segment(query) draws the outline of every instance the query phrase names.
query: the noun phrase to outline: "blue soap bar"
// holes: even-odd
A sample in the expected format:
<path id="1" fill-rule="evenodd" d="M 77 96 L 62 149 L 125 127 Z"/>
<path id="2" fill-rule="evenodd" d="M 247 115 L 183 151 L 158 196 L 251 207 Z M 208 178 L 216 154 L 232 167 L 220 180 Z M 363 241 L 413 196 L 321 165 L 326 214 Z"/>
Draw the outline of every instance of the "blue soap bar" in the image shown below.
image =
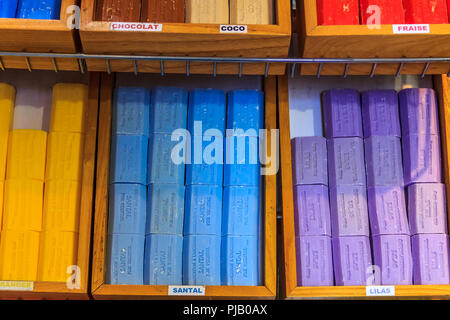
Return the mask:
<path id="1" fill-rule="evenodd" d="M 221 249 L 221 236 L 199 235 L 184 236 L 183 261 L 183 285 L 198 285 L 202 286 L 211 285 L 221 285 L 221 278 L 220 271 L 221 259 L 220 255 Z"/>
<path id="2" fill-rule="evenodd" d="M 150 121 L 149 117 L 150 109 L 150 94 L 148 90 L 144 88 L 136 88 L 120 87 L 115 90 L 114 104 L 113 109 L 112 134 L 131 135 L 142 135 L 149 136 L 149 125 Z"/>
<path id="3" fill-rule="evenodd" d="M 222 216 L 222 186 L 194 185 L 186 187 L 186 215 L 184 229 L 184 235 L 215 235 L 219 236 L 221 232 Z"/>
<path id="4" fill-rule="evenodd" d="M 261 91 L 253 90 L 236 90 L 229 93 L 228 100 L 227 129 L 233 129 L 237 135 L 242 134 L 235 131 L 237 130 L 242 130 L 251 136 L 259 136 L 259 130 L 264 128 L 264 95 Z"/>
<path id="5" fill-rule="evenodd" d="M 158 87 L 152 90 L 152 95 L 150 113 L 150 123 L 151 133 L 159 133 L 172 134 L 174 130 L 181 129 L 186 129 L 187 121 L 187 114 L 188 92 L 182 88 Z"/>
<path id="6" fill-rule="evenodd" d="M 223 216 L 222 231 L 222 235 L 243 236 L 258 236 L 261 218 L 260 205 L 260 187 L 224 187 L 224 194 Z"/>
<path id="7" fill-rule="evenodd" d="M 235 136 L 233 137 L 227 137 L 225 151 L 224 182 L 224 186 L 258 186 L 260 182 L 261 177 L 259 155 L 259 137 L 239 136 Z"/>
<path id="8" fill-rule="evenodd" d="M 260 271 L 258 245 L 257 237 L 251 236 L 228 236 L 222 238 L 222 262 L 221 267 L 222 285 L 227 286 L 256 286 L 260 285 Z"/>
<path id="9" fill-rule="evenodd" d="M 185 198 L 185 189 L 183 185 L 171 184 L 150 184 L 148 190 L 148 196 L 146 234 L 161 234 L 182 235 L 183 233 L 184 210 Z"/>
<path id="10" fill-rule="evenodd" d="M 60 20 L 61 0 L 19 0 L 18 8 L 17 13 L 17 18 L 31 19 L 43 19 Z"/>
<path id="11" fill-rule="evenodd" d="M 111 168 L 110 183 L 131 183 L 146 184 L 147 168 L 148 138 L 144 136 L 128 135 L 112 135 L 111 152 Z"/>
<path id="12" fill-rule="evenodd" d="M 147 192 L 147 188 L 145 185 L 135 184 L 113 184 L 110 186 L 109 197 L 109 222 L 108 226 L 109 234 L 135 234 L 144 235 L 145 231 L 145 225 L 147 214 L 146 208 Z"/>
<path id="13" fill-rule="evenodd" d="M 120 235 L 108 235 L 107 265 L 106 270 L 106 284 L 129 285 L 143 285 L 144 246 L 145 240 L 145 235 Z"/>
<path id="14" fill-rule="evenodd" d="M 188 119 L 188 129 L 191 135 L 191 136 L 214 135 L 220 132 L 221 136 L 225 136 L 226 106 L 226 93 L 220 90 L 206 89 L 197 89 L 190 92 L 189 98 Z"/>
<path id="15" fill-rule="evenodd" d="M 18 0 L 2 0 L 0 3 L 0 18 L 15 18 L 18 4 Z"/>
<path id="16" fill-rule="evenodd" d="M 178 153 L 173 152 L 181 143 L 185 148 L 186 144 L 186 140 L 183 136 L 175 137 L 176 138 L 180 138 L 180 141 L 172 141 L 172 136 L 164 134 L 152 134 L 149 141 L 148 174 L 148 184 L 160 184 L 160 183 L 185 185 L 185 161 L 186 153 Z M 177 154 L 177 159 L 174 158 L 172 153 Z"/>
<path id="17" fill-rule="evenodd" d="M 144 279 L 144 285 L 182 285 L 182 261 L 183 237 L 180 235 L 163 235 L 155 234 L 153 235 L 147 235 L 145 239 Z"/>

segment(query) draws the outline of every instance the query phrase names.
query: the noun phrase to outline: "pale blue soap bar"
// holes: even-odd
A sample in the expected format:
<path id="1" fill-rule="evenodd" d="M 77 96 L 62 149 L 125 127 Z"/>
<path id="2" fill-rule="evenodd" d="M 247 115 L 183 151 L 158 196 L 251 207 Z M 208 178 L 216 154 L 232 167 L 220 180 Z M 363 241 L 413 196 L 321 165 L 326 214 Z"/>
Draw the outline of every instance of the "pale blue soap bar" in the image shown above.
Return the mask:
<path id="1" fill-rule="evenodd" d="M 243 236 L 258 236 L 261 218 L 260 205 L 260 187 L 237 187 L 224 187 L 224 194 L 223 216 L 222 231 L 222 235 Z"/>
<path id="2" fill-rule="evenodd" d="M 131 183 L 146 184 L 147 168 L 148 140 L 147 136 L 127 135 L 112 135 L 111 152 L 110 183 Z"/>
<path id="3" fill-rule="evenodd" d="M 144 279 L 144 285 L 182 285 L 182 261 L 183 237 L 180 235 L 163 235 L 155 234 L 153 235 L 147 235 L 145 239 Z"/>
<path id="4" fill-rule="evenodd" d="M 33 19 L 44 19 L 57 20 L 60 18 L 61 4 L 61 0 L 19 0 L 17 15 L 16 18 Z"/>
<path id="5" fill-rule="evenodd" d="M 160 133 L 171 134 L 178 129 L 186 129 L 187 121 L 187 114 L 188 92 L 182 88 L 162 87 L 156 87 L 152 92 L 150 115 L 150 123 L 151 133 Z"/>
<path id="6" fill-rule="evenodd" d="M 225 150 L 224 182 L 224 186 L 258 186 L 260 183 L 261 175 L 259 153 L 259 137 L 241 136 L 237 137 L 227 138 Z"/>
<path id="7" fill-rule="evenodd" d="M 214 235 L 219 236 L 221 232 L 222 218 L 222 186 L 198 185 L 191 185 L 186 187 L 186 214 L 184 228 L 184 235 Z"/>
<path id="8" fill-rule="evenodd" d="M 201 235 L 184 236 L 183 261 L 183 285 L 198 285 L 202 286 L 211 285 L 221 285 L 220 265 L 221 265 L 221 236 Z"/>
<path id="9" fill-rule="evenodd" d="M 115 90 L 115 93 L 113 110 L 112 133 L 114 134 L 129 135 L 142 135 L 149 136 L 149 125 L 150 121 L 149 117 L 150 103 L 150 93 L 147 89 L 143 88 L 120 87 Z"/>
<path id="10" fill-rule="evenodd" d="M 147 188 L 145 185 L 135 184 L 113 184 L 110 186 L 109 197 L 109 224 L 108 226 L 109 234 L 135 234 L 144 235 L 145 231 L 145 225 L 147 214 L 146 210 Z"/>
<path id="11" fill-rule="evenodd" d="M 206 135 L 215 135 L 219 133 L 223 136 L 225 136 L 226 108 L 226 95 L 224 91 L 212 89 L 197 89 L 190 92 L 189 98 L 188 117 L 188 129 L 192 137 L 195 135 L 199 136 Z"/>
<path id="12" fill-rule="evenodd" d="M 227 129 L 234 129 L 236 134 L 240 134 L 235 130 L 243 130 L 243 132 L 247 132 L 247 135 L 255 136 L 259 136 L 259 130 L 264 128 L 264 95 L 261 91 L 255 90 L 236 90 L 229 93 L 228 100 Z"/>
<path id="13" fill-rule="evenodd" d="M 181 235 L 183 234 L 183 230 L 185 195 L 185 188 L 183 185 L 171 184 L 150 184 L 148 188 L 148 198 L 147 213 L 146 234 L 164 234 Z"/>
<path id="14" fill-rule="evenodd" d="M 253 236 L 228 236 L 222 238 L 222 262 L 221 267 L 222 281 L 222 285 L 227 286 L 256 286 L 260 285 L 260 273 L 258 245 L 257 237 Z"/>
<path id="15" fill-rule="evenodd" d="M 0 3 L 0 18 L 15 18 L 18 4 L 18 0 L 1 0 Z"/>
<path id="16" fill-rule="evenodd" d="M 145 240 L 145 235 L 129 235 L 119 234 L 117 235 L 108 235 L 107 265 L 106 272 L 106 284 L 135 285 L 143 285 L 144 246 Z"/>

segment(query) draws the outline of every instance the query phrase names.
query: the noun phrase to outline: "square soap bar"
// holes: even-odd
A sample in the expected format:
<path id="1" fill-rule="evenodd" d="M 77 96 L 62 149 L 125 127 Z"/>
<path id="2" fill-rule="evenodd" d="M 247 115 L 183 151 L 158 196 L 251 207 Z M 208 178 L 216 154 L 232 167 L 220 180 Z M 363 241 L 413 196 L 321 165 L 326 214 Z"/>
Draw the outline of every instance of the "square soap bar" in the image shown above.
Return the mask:
<path id="1" fill-rule="evenodd" d="M 8 147 L 9 131 L 4 131 L 6 132 L 0 132 L 0 180 L 4 180 L 6 176 L 6 169 L 7 159 Z"/>
<path id="2" fill-rule="evenodd" d="M 381 272 L 381 279 L 375 279 L 375 283 L 378 285 L 411 285 L 413 276 L 413 268 L 411 250 L 411 240 L 409 235 L 381 235 L 372 237 L 373 245 L 374 265 L 379 267 Z"/>
<path id="3" fill-rule="evenodd" d="M 0 133 L 9 132 L 11 129 L 13 124 L 14 112 L 16 93 L 16 89 L 12 85 L 5 83 L 0 83 Z M 9 2 L 4 0 L 0 3 L 0 8 L 5 2 Z"/>
<path id="4" fill-rule="evenodd" d="M 0 2 L 0 18 L 15 18 L 18 5 L 18 0 L 4 0 Z"/>
<path id="5" fill-rule="evenodd" d="M 447 4 L 445 0 L 422 1 L 420 0 L 403 0 L 406 16 L 406 24 L 447 24 L 448 22 Z"/>
<path id="6" fill-rule="evenodd" d="M 4 193 L 5 181 L 0 181 L 0 228 L 3 224 L 3 218 L 4 198 Z"/>
<path id="7" fill-rule="evenodd" d="M 60 20 L 61 0 L 19 0 L 17 14 L 17 18 L 29 19 Z"/>
<path id="8" fill-rule="evenodd" d="M 447 218 L 445 186 L 444 184 L 426 183 L 428 184 L 413 184 L 408 187 L 408 207 L 409 219 L 411 227 L 411 232 L 413 235 L 420 234 L 431 234 L 436 233 L 447 234 Z"/>
<path id="9" fill-rule="evenodd" d="M 359 4 L 357 0 L 317 0 L 317 16 L 319 25 L 358 25 L 360 20 L 359 19 Z"/>
<path id="10" fill-rule="evenodd" d="M 412 237 L 412 252 L 414 264 L 414 272 L 413 277 L 415 285 L 441 285 L 450 284 L 449 253 L 449 242 L 448 235 L 444 234 L 420 234 Z"/>
<path id="11" fill-rule="evenodd" d="M 275 1 L 269 0 L 256 1 L 252 0 L 230 0 L 230 24 L 261 24 L 268 25 L 273 23 L 273 18 L 274 10 L 273 6 Z"/>
<path id="12" fill-rule="evenodd" d="M 360 0 L 361 24 L 364 25 L 374 25 L 378 21 L 373 21 L 371 17 L 377 12 L 370 6 L 378 6 L 380 9 L 381 18 L 380 24 L 384 25 L 395 24 L 405 24 L 405 13 L 402 0 Z"/>
<path id="13" fill-rule="evenodd" d="M 255 90 L 233 90 L 228 95 L 227 122 L 227 130 L 234 130 L 233 135 L 259 136 L 259 130 L 264 129 L 264 95 L 261 91 Z"/>
<path id="14" fill-rule="evenodd" d="M 141 22 L 160 23 L 165 23 L 169 22 L 174 23 L 184 23 L 185 9 L 185 5 L 184 0 L 142 0 Z"/>
<path id="15" fill-rule="evenodd" d="M 216 135 L 220 132 L 223 137 L 225 137 L 226 113 L 226 96 L 225 92 L 221 90 L 205 89 L 196 89 L 191 91 L 189 96 L 188 119 L 188 129 L 192 137 L 195 136 L 207 136 Z"/>
<path id="16" fill-rule="evenodd" d="M 158 87 L 152 90 L 152 95 L 150 111 L 150 126 L 151 134 L 158 133 L 171 134 L 178 129 L 187 129 L 188 92 L 184 89 L 180 88 L 162 87 Z"/>
<path id="17" fill-rule="evenodd" d="M 96 21 L 121 22 L 137 22 L 140 20 L 141 8 L 141 0 L 130 0 L 126 1 L 120 0 L 97 0 L 96 2 L 97 6 L 96 11 Z"/>
<path id="18" fill-rule="evenodd" d="M 185 4 L 186 8 L 185 10 L 186 18 L 186 23 L 200 23 L 223 24 L 229 24 L 229 7 L 228 0 L 186 0 Z"/>
<path id="19" fill-rule="evenodd" d="M 310 185 L 317 184 L 328 185 L 328 173 L 327 150 L 327 142 L 325 138 L 321 137 L 303 137 L 297 138 L 291 140 L 293 173 L 293 181 L 294 185 Z"/>
<path id="20" fill-rule="evenodd" d="M 146 229 L 146 234 L 166 234 L 183 235 L 183 226 L 185 215 L 185 189 L 184 185 L 170 184 L 150 184 L 148 187 L 147 214 Z"/>
<path id="21" fill-rule="evenodd" d="M 145 241 L 144 275 L 144 285 L 182 285 L 182 280 L 183 238 L 181 235 L 167 235 L 154 234 L 146 236 Z"/>

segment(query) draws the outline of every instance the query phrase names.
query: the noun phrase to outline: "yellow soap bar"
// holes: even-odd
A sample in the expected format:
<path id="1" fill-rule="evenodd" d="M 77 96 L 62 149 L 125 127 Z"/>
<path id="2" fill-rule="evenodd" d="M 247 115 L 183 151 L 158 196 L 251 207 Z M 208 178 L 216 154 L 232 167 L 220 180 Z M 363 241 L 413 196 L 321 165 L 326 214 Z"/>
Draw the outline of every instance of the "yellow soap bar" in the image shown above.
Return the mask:
<path id="1" fill-rule="evenodd" d="M 45 181 L 54 180 L 72 180 L 77 181 L 81 180 L 82 160 L 83 143 L 84 141 L 82 133 L 73 133 L 51 132 L 48 137 L 47 159 Z"/>
<path id="2" fill-rule="evenodd" d="M 29 281 L 36 281 L 37 275 L 39 252 L 39 232 L 28 231 L 24 232 L 20 231 L 2 231 L 0 238 L 0 280 Z"/>
<path id="3" fill-rule="evenodd" d="M 38 271 L 38 281 L 59 282 L 66 282 L 73 272 L 71 266 L 75 266 L 77 261 L 78 233 L 70 232 L 42 232 L 41 235 Z"/>
<path id="4" fill-rule="evenodd" d="M 3 206 L 4 192 L 4 188 L 5 182 L 4 181 L 0 181 L 0 230 L 1 232 L 1 228 L 3 219 Z"/>
<path id="5" fill-rule="evenodd" d="M 88 88 L 85 84 L 60 83 L 53 86 L 52 104 L 50 124 L 50 132 L 84 132 L 84 121 L 85 111 L 87 107 L 88 95 Z"/>
<path id="6" fill-rule="evenodd" d="M 14 87 L 8 84 L 4 83 L 0 83 L 0 132 L 7 132 L 11 129 L 13 120 L 15 101 L 16 91 Z"/>
<path id="7" fill-rule="evenodd" d="M 9 131 L 5 131 L 5 132 L 0 131 L 0 180 L 5 180 L 6 170 L 7 157 L 8 143 Z"/>
<path id="8" fill-rule="evenodd" d="M 57 180 L 53 181 L 45 182 L 43 224 L 42 229 L 45 231 L 55 231 L 78 232 L 79 226 L 81 183 L 76 181 Z"/>
<path id="9" fill-rule="evenodd" d="M 186 0 L 186 22 L 193 23 L 201 23 L 224 24 L 229 24 L 229 9 L 228 0 Z"/>
<path id="10" fill-rule="evenodd" d="M 9 133 L 7 163 L 7 168 L 6 179 L 31 179 L 44 180 L 46 160 L 47 134 L 45 131 L 37 130 L 14 130 Z"/>
<path id="11" fill-rule="evenodd" d="M 273 0 L 230 0 L 230 24 L 263 24 L 268 25 L 273 23 Z"/>
<path id="12" fill-rule="evenodd" d="M 5 184 L 4 203 L 3 230 L 24 231 L 41 231 L 42 227 L 43 199 L 44 184 L 43 181 L 35 180 L 14 180 L 6 180 Z"/>

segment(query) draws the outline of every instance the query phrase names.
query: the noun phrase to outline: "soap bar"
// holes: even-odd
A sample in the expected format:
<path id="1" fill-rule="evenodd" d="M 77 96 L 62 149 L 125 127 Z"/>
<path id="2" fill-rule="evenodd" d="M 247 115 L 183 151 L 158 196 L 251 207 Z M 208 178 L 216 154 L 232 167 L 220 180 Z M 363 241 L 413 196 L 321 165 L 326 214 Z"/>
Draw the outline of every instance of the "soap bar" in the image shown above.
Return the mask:
<path id="1" fill-rule="evenodd" d="M 37 180 L 5 180 L 4 207 L 3 230 L 26 231 L 41 231 L 42 229 L 43 203 L 44 187 L 44 182 Z"/>
<path id="2" fill-rule="evenodd" d="M 191 23 L 199 23 L 222 24 L 229 24 L 229 9 L 228 0 L 185 0 L 186 10 L 185 8 L 186 16 L 186 22 Z"/>
<path id="3" fill-rule="evenodd" d="M 364 154 L 364 146 L 363 139 L 359 138 L 336 138 L 328 141 L 328 156 L 329 182 L 330 186 L 340 186 L 344 185 L 361 186 L 366 186 L 366 178 Z"/>
<path id="4" fill-rule="evenodd" d="M 364 137 L 367 138 L 374 136 L 388 136 L 401 137 L 399 106 L 399 101 L 397 92 L 394 90 L 373 90 L 362 93 L 362 113 L 363 121 Z M 389 6 L 386 2 L 385 6 L 390 7 L 392 1 L 389 1 Z"/>
<path id="5" fill-rule="evenodd" d="M 298 286 L 312 287 L 334 286 L 332 251 L 332 247 L 331 238 L 327 236 L 307 236 L 303 237 L 296 237 L 297 277 Z"/>
<path id="6" fill-rule="evenodd" d="M 360 0 L 361 14 L 361 24 L 366 25 L 373 25 L 378 23 L 382 25 L 397 24 L 405 24 L 405 14 L 402 0 Z M 380 13 L 380 20 L 377 20 L 376 15 Z M 378 8 L 374 10 L 373 6 L 377 6 Z"/>
<path id="7" fill-rule="evenodd" d="M 317 17 L 319 25 L 359 25 L 360 22 L 359 17 L 359 4 L 358 0 L 317 0 Z"/>
<path id="8" fill-rule="evenodd" d="M 367 184 L 369 187 L 382 186 L 403 186 L 404 182 L 402 160 L 402 151 L 400 138 L 389 136 L 379 137 L 381 136 L 374 136 L 364 140 L 365 150 L 366 167 L 367 177 Z"/>
<path id="9" fill-rule="evenodd" d="M 367 271 L 370 271 L 369 267 L 372 265 L 372 261 L 370 243 L 370 238 L 365 236 L 357 236 L 353 237 L 338 237 L 332 239 L 333 255 L 335 281 L 337 286 L 366 286 L 369 275 Z"/>
<path id="10" fill-rule="evenodd" d="M 185 89 L 168 87 L 158 87 L 152 90 L 152 94 L 150 112 L 150 122 L 151 134 L 157 133 L 172 134 L 175 130 L 182 129 L 186 129 L 187 123 L 187 115 L 188 93 Z"/>
<path id="11" fill-rule="evenodd" d="M 150 93 L 147 89 L 143 88 L 119 87 L 115 91 L 112 119 L 112 134 L 117 135 L 142 135 L 149 136 L 150 114 Z"/>
<path id="12" fill-rule="evenodd" d="M 259 136 L 259 131 L 264 129 L 264 95 L 261 91 L 255 90 L 233 90 L 228 95 L 227 124 L 227 129 L 230 129 L 234 130 L 233 135 Z"/>
<path id="13" fill-rule="evenodd" d="M 71 133 L 53 132 L 48 135 L 48 144 L 46 168 L 45 181 L 58 180 L 67 180 L 78 181 L 82 179 L 82 166 L 84 139 L 83 135 L 79 133 Z"/>
<path id="14" fill-rule="evenodd" d="M 141 11 L 141 0 L 129 0 L 125 1 L 121 0 L 97 0 L 96 17 L 96 21 L 121 22 L 136 22 L 140 21 Z"/>
<path id="15" fill-rule="evenodd" d="M 317 184 L 328 185 L 327 140 L 322 137 L 302 137 L 300 138 L 294 138 L 291 142 L 293 173 L 293 181 L 294 185 L 310 185 Z"/>
<path id="16" fill-rule="evenodd" d="M 148 138 L 144 136 L 130 135 L 118 135 L 116 136 L 112 136 L 111 149 L 110 183 L 136 183 L 146 185 L 147 174 Z"/>
<path id="17" fill-rule="evenodd" d="M 74 232 L 78 232 L 79 228 L 80 205 L 81 195 L 81 183 L 76 181 L 58 180 L 53 181 L 49 181 L 45 183 L 44 198 L 43 221 L 42 229 L 46 231 Z"/>
<path id="18" fill-rule="evenodd" d="M 373 244 L 374 265 L 379 267 L 381 272 L 381 279 L 375 278 L 375 283 L 381 285 L 411 285 L 413 278 L 413 268 L 411 250 L 411 243 L 410 236 L 406 235 L 382 235 L 373 237 Z"/>
<path id="19" fill-rule="evenodd" d="M 147 216 L 146 227 L 146 234 L 166 234 L 183 235 L 183 226 L 185 214 L 185 189 L 184 185 L 170 184 L 150 184 L 148 188 Z"/>
<path id="20" fill-rule="evenodd" d="M 415 285 L 441 285 L 450 284 L 449 253 L 449 242 L 448 235 L 444 234 L 420 234 L 412 237 L 412 252 L 414 264 L 413 271 L 413 279 Z"/>
<path id="21" fill-rule="evenodd" d="M 84 132 L 84 118 L 86 113 L 88 98 L 88 85 L 71 83 L 60 83 L 53 87 L 51 116 L 50 123 L 50 132 Z"/>
<path id="22" fill-rule="evenodd" d="M 18 5 L 18 0 L 2 0 L 0 3 L 0 18 L 15 18 Z"/>
<path id="23" fill-rule="evenodd" d="M 403 152 L 404 174 L 405 185 L 409 185 L 415 183 L 438 183 L 442 182 L 441 164 L 440 140 L 438 135 L 410 135 L 403 138 Z"/>
<path id="24" fill-rule="evenodd" d="M 273 9 L 274 0 L 230 0 L 230 24 L 263 24 L 267 25 L 273 23 L 274 7 Z"/>
<path id="25" fill-rule="evenodd" d="M 403 0 L 405 11 L 407 24 L 447 24 L 448 22 L 447 4 L 445 0 L 435 0 L 431 1 L 415 0 Z"/>
<path id="26" fill-rule="evenodd" d="M 7 179 L 29 179 L 44 180 L 46 161 L 47 138 L 47 134 L 45 131 L 37 130 L 12 130 L 9 135 L 7 162 Z"/>
<path id="27" fill-rule="evenodd" d="M 222 286 L 257 286 L 262 284 L 259 282 L 261 269 L 259 263 L 260 252 L 258 252 L 258 241 L 256 236 L 227 236 L 222 238 L 222 259 L 221 268 Z"/>
<path id="28" fill-rule="evenodd" d="M 217 136 L 219 132 L 225 138 L 226 116 L 226 106 L 227 98 L 225 92 L 221 90 L 207 89 L 196 89 L 191 91 L 189 96 L 188 119 L 188 129 L 192 137 L 195 136 Z"/>
<path id="29" fill-rule="evenodd" d="M 76 271 L 78 247 L 78 233 L 70 232 L 42 232 L 40 239 L 39 259 L 38 268 L 38 273 L 37 277 L 38 281 L 59 282 L 66 283 L 70 276 L 73 276 L 75 270 Z"/>
<path id="30" fill-rule="evenodd" d="M 4 201 L 3 203 L 4 197 L 4 191 L 5 183 L 4 181 L 0 181 L 0 229 L 3 223 L 3 215 Z"/>
<path id="31" fill-rule="evenodd" d="M 19 0 L 18 5 L 17 14 L 16 18 L 33 19 L 43 19 L 58 20 L 60 19 L 61 5 L 62 0 Z"/>
<path id="32" fill-rule="evenodd" d="M 368 206 L 372 235 L 409 235 L 410 231 L 405 200 L 405 195 L 403 187 L 397 186 L 381 186 L 377 187 L 368 187 Z"/>
<path id="33" fill-rule="evenodd" d="M 143 0 L 142 3 L 141 22 L 162 23 L 169 22 L 172 23 L 183 23 L 185 11 L 184 0 Z"/>
<path id="34" fill-rule="evenodd" d="M 297 237 L 302 236 L 323 236 L 321 235 L 331 236 L 331 223 L 328 187 L 321 185 L 300 185 L 294 187 L 294 210 L 295 234 Z"/>
<path id="35" fill-rule="evenodd" d="M 0 133 L 10 132 L 13 124 L 14 110 L 16 93 L 16 89 L 13 86 L 6 83 L 0 83 Z M 3 5 L 3 0 L 2 3 Z"/>
<path id="36" fill-rule="evenodd" d="M 0 279 L 7 281 L 7 280 L 24 281 L 37 281 L 37 274 L 39 254 L 39 240 L 40 236 L 39 232 L 29 231 L 9 231 L 3 230 L 0 239 Z"/>
<path id="37" fill-rule="evenodd" d="M 339 187 L 330 187 L 330 201 L 331 217 L 332 233 L 333 237 L 348 236 L 369 236 L 369 219 L 367 205 L 367 199 L 366 188 L 362 186 L 339 186 Z"/>
<path id="38" fill-rule="evenodd" d="M 144 275 L 144 285 L 182 285 L 182 275 L 183 237 L 180 235 L 165 235 L 154 234 L 146 236 L 145 241 Z"/>
<path id="39" fill-rule="evenodd" d="M 433 89 L 419 88 L 421 89 L 414 88 L 412 89 L 405 89 L 399 92 L 400 114 L 403 137 L 410 135 L 417 134 L 439 135 L 439 125 L 438 114 L 437 99 L 435 91 Z"/>
<path id="40" fill-rule="evenodd" d="M 408 207 L 409 219 L 411 227 L 411 232 L 413 235 L 420 234 L 428 234 L 439 233 L 446 234 L 447 232 L 446 197 L 444 184 L 435 183 L 428 183 L 424 184 L 413 184 L 408 187 Z"/>
<path id="41" fill-rule="evenodd" d="M 201 235 L 190 235 L 184 237 L 183 258 L 183 285 L 217 286 L 221 285 L 221 236 Z"/>
<path id="42" fill-rule="evenodd" d="M 147 216 L 147 189 L 145 185 L 135 184 L 111 184 L 109 191 L 109 218 L 108 229 L 109 234 L 129 234 L 144 235 Z"/>
<path id="43" fill-rule="evenodd" d="M 7 154 L 8 152 L 8 144 L 9 132 L 7 131 L 1 132 L 0 130 L 0 179 L 3 180 L 5 179 L 6 173 Z"/>
<path id="44" fill-rule="evenodd" d="M 117 234 L 115 235 L 108 235 L 108 244 L 106 270 L 106 284 L 127 285 L 143 285 L 144 273 L 144 253 L 145 235 L 129 235 Z"/>

